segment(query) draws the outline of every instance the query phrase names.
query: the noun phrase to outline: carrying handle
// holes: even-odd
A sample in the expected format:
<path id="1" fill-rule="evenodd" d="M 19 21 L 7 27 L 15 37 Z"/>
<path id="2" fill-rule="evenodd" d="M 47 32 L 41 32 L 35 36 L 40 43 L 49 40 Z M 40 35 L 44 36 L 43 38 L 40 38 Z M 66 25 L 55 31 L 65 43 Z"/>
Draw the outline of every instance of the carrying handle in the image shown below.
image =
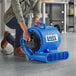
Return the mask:
<path id="1" fill-rule="evenodd" d="M 37 25 L 34 26 L 44 29 L 46 28 L 46 24 L 42 22 L 37 22 Z"/>

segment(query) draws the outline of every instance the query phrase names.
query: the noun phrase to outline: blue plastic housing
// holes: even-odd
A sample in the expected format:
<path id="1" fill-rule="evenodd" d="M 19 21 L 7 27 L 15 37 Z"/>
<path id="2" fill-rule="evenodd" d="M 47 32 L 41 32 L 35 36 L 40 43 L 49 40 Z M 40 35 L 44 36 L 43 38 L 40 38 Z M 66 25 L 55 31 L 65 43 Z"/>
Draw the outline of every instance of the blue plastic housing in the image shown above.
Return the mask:
<path id="1" fill-rule="evenodd" d="M 45 26 L 47 25 L 41 22 L 39 22 L 37 23 L 43 26 L 41 27 L 36 27 L 36 26 L 29 29 L 28 30 L 30 34 L 31 34 L 35 33 L 39 38 L 41 43 L 40 48 L 34 53 L 33 54 L 32 50 L 27 47 L 26 44 L 25 40 L 22 38 L 21 41 L 22 49 L 23 49 L 25 53 L 28 57 L 29 58 L 39 61 L 46 62 L 47 63 L 56 61 L 63 60 L 67 59 L 69 56 L 69 55 L 68 51 L 60 52 L 58 52 L 58 49 L 61 43 L 61 37 L 59 31 L 55 28 L 51 26 Z"/>

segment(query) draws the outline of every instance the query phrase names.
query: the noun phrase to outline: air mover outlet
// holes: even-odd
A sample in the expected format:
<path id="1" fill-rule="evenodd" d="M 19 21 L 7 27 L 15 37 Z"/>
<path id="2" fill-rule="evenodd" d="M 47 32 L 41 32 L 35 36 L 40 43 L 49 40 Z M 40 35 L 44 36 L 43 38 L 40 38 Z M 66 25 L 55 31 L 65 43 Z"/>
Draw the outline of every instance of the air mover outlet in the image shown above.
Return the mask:
<path id="1" fill-rule="evenodd" d="M 41 45 L 40 38 L 35 34 L 37 33 L 32 33 L 31 36 L 31 41 L 30 42 L 26 42 L 26 46 L 34 52 L 32 53 L 34 53 L 39 50 L 39 49 Z"/>

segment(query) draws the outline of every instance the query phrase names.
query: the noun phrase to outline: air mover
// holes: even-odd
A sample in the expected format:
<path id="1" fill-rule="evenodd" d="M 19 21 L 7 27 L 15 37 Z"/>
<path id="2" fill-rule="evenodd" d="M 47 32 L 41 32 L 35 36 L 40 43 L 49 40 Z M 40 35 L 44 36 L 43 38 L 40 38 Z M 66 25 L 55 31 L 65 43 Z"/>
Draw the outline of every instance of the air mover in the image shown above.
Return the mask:
<path id="1" fill-rule="evenodd" d="M 28 29 L 29 32 L 31 37 L 31 41 L 30 42 L 26 42 L 22 37 L 21 41 L 21 45 L 23 50 L 28 57 L 29 59 L 33 59 L 39 61 L 46 62 L 47 63 L 63 60 L 68 59 L 69 55 L 68 51 L 62 51 L 64 52 L 60 51 L 58 53 L 58 49 L 61 43 L 61 37 L 59 32 L 55 27 L 51 26 L 45 26 L 47 25 L 41 22 L 39 22 L 37 23 L 43 27 L 39 27 L 35 26 L 31 28 Z"/>

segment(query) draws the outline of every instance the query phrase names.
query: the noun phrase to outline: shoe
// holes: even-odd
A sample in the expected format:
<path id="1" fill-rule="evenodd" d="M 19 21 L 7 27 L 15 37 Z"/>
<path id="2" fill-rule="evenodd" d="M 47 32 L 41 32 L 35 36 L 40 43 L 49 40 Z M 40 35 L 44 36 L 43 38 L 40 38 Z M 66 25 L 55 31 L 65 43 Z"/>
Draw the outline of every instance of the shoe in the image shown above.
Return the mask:
<path id="1" fill-rule="evenodd" d="M 14 48 L 14 54 L 15 56 L 19 56 L 24 57 L 25 55 L 24 50 L 23 52 L 22 48 Z"/>
<path id="2" fill-rule="evenodd" d="M 7 35 L 11 34 L 7 31 L 5 31 L 3 40 L 1 42 L 1 48 L 4 49 L 5 49 L 8 43 L 8 41 L 6 39 Z"/>

